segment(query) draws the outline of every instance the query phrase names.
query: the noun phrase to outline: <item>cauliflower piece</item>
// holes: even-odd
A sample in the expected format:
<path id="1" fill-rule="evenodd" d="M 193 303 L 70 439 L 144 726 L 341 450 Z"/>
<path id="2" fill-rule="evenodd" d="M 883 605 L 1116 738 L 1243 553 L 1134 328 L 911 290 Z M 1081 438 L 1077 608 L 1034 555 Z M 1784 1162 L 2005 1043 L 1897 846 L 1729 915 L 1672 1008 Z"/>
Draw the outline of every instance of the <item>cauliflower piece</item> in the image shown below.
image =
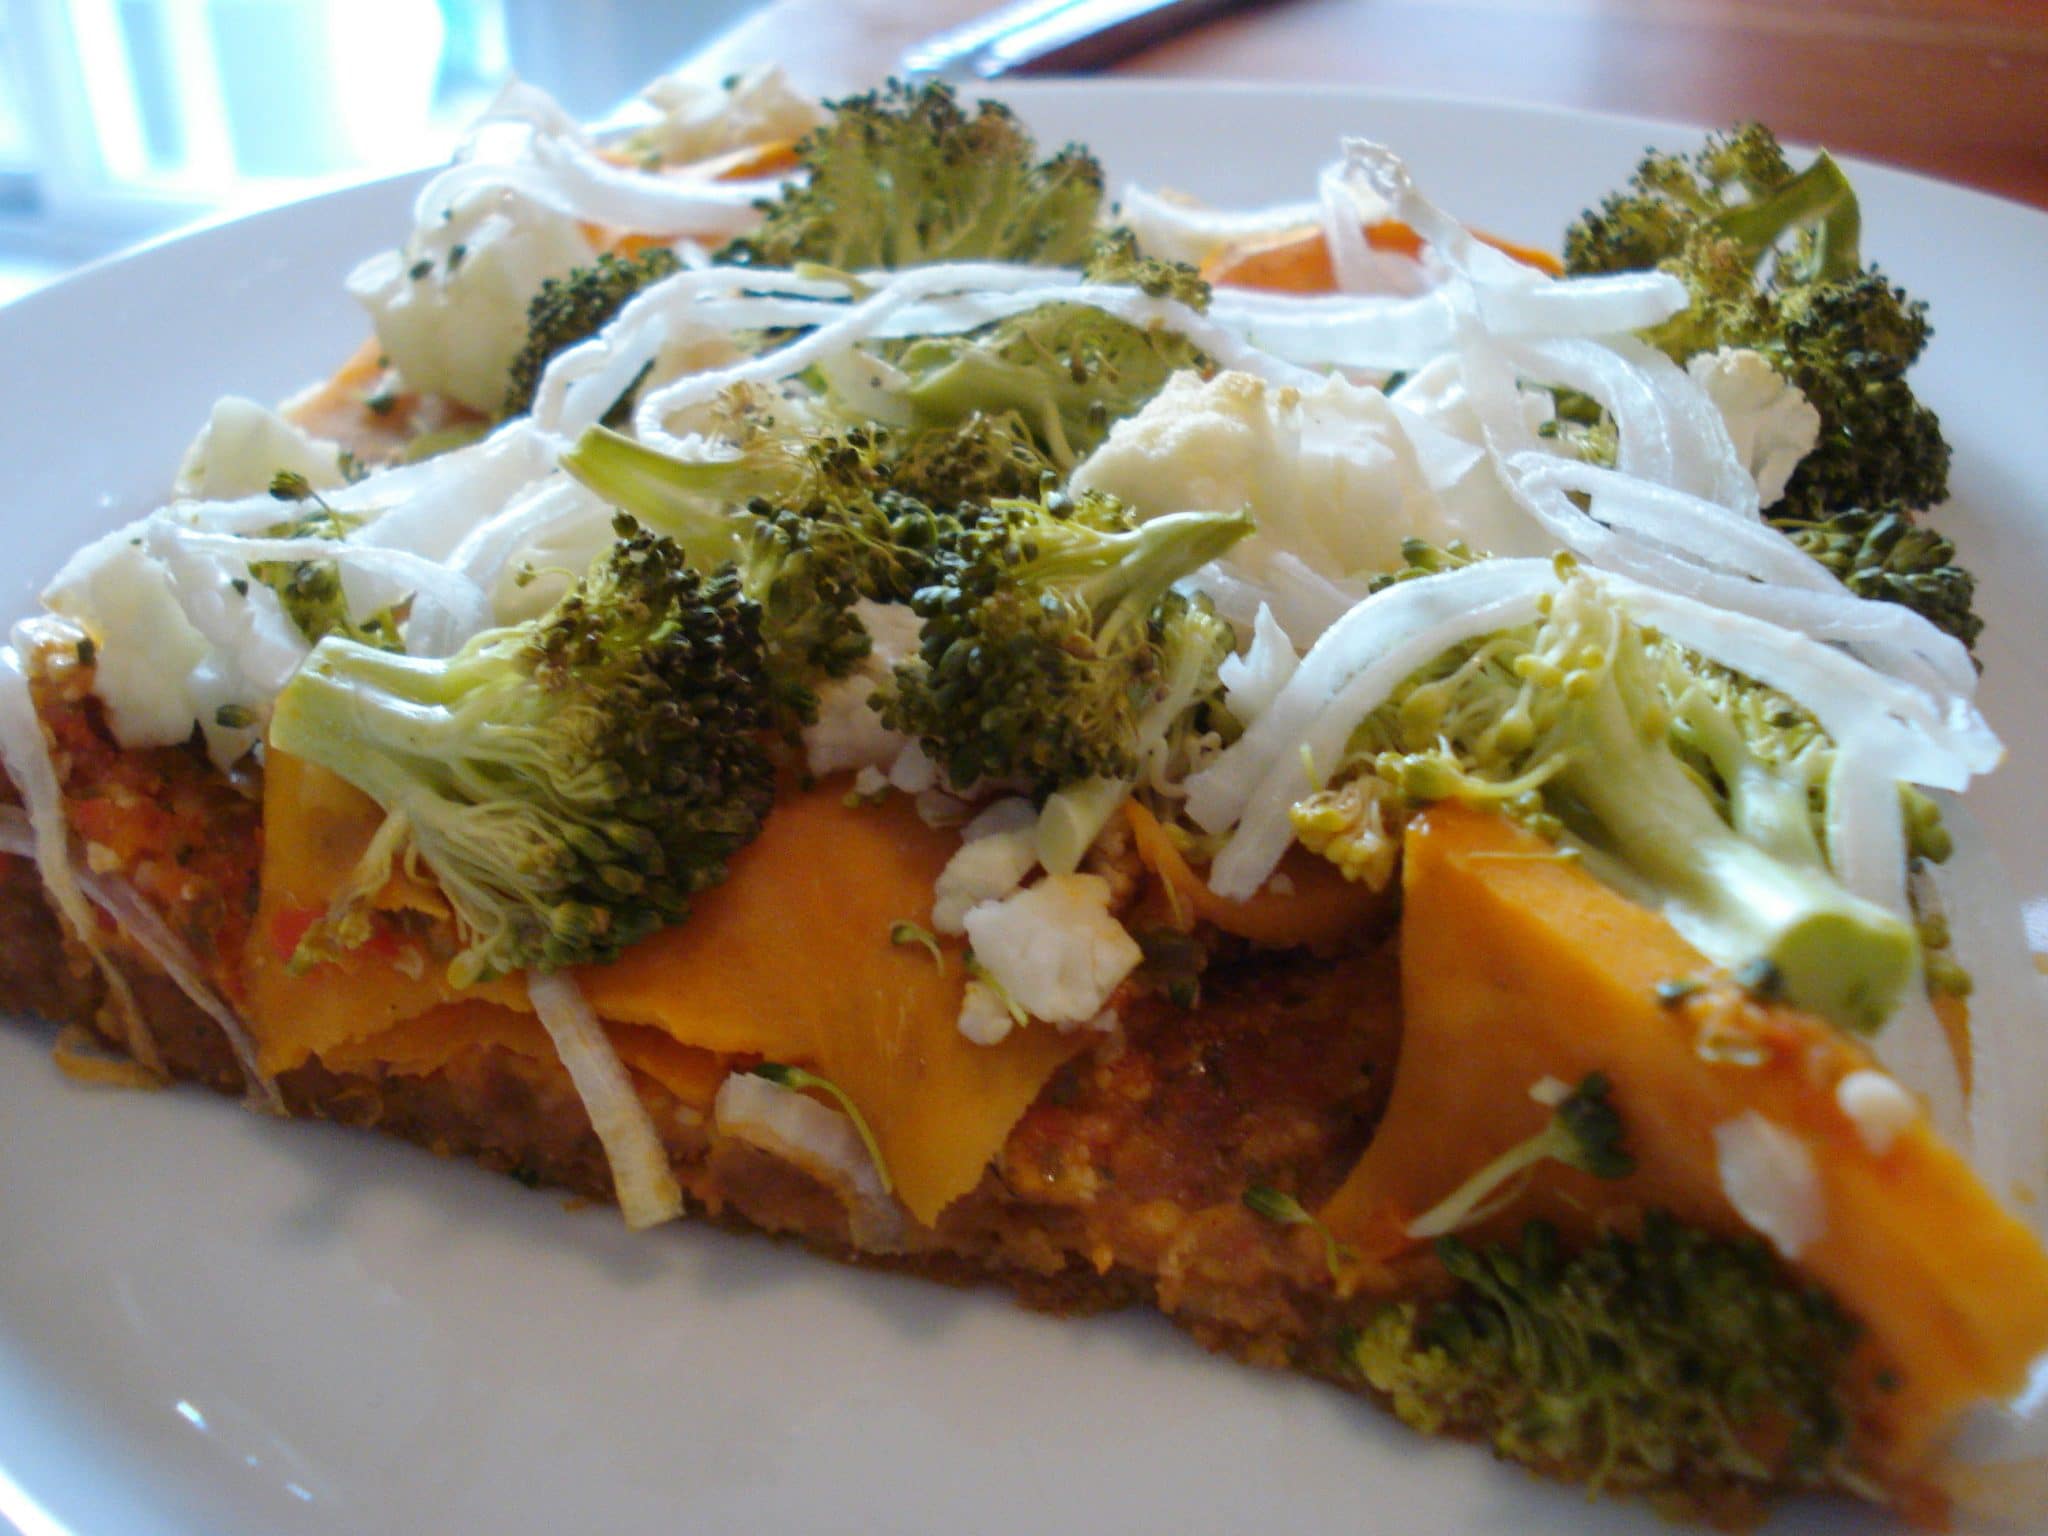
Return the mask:
<path id="1" fill-rule="evenodd" d="M 998 901 L 982 902 L 967 913 L 963 923 L 977 963 L 1023 1012 L 1066 1030 L 1094 1023 L 1103 1013 L 1111 995 L 1143 958 L 1139 946 L 1110 912 L 1110 884 L 1097 875 L 1054 875 Z"/>
<path id="2" fill-rule="evenodd" d="M 1382 393 L 1333 376 L 1309 392 L 1275 385 L 1250 374 L 1226 371 L 1206 380 L 1191 372 L 1178 373 L 1141 412 L 1115 425 L 1105 443 L 1074 472 L 1073 487 L 1116 494 L 1146 517 L 1187 510 L 1253 510 L 1259 530 L 1233 549 L 1229 562 L 1261 580 L 1282 556 L 1292 555 L 1319 576 L 1335 581 L 1400 568 L 1402 539 L 1417 535 L 1440 543 L 1465 532 L 1445 520 L 1441 492 L 1481 462 L 1478 449 L 1446 455 L 1442 433 L 1412 426 Z"/>
<path id="3" fill-rule="evenodd" d="M 83 628 L 96 649 L 94 689 L 107 708 L 108 720 L 117 740 L 128 748 L 179 744 L 189 737 L 200 710 L 191 690 L 191 674 L 208 655 L 208 643 L 186 618 L 172 590 L 168 573 L 141 545 L 142 523 L 135 523 L 75 553 L 41 595 L 47 607 Z"/>
<path id="4" fill-rule="evenodd" d="M 1037 813 L 1027 799 L 1011 798 L 992 803 L 964 828 L 962 845 L 954 854 L 934 885 L 933 928 L 941 934 L 961 934 L 967 913 L 978 905 L 1000 899 L 1015 891 L 1037 865 Z"/>
<path id="5" fill-rule="evenodd" d="M 404 250 L 384 252 L 363 262 L 348 276 L 347 289 L 369 312 L 381 347 L 407 387 L 448 397 L 494 417 L 503 407 L 511 366 L 525 339 L 528 307 L 544 281 L 590 263 L 597 253 L 578 221 L 506 188 L 484 187 L 458 198 L 444 217 L 417 228 Z"/>
<path id="6" fill-rule="evenodd" d="M 1725 349 L 1693 357 L 1687 365 L 1688 375 L 1703 388 L 1721 413 L 1738 456 L 1757 483 L 1760 505 L 1767 508 L 1778 502 L 1798 464 L 1819 442 L 1821 415 L 1797 387 L 1774 370 L 1762 355 L 1750 349 Z"/>
<path id="7" fill-rule="evenodd" d="M 174 483 L 174 494 L 181 498 L 228 500 L 265 493 L 280 470 L 300 474 L 314 490 L 331 490 L 345 484 L 338 442 L 316 438 L 261 404 L 232 394 L 217 401 L 204 425 L 187 450 Z"/>
<path id="8" fill-rule="evenodd" d="M 634 134 L 634 145 L 670 163 L 687 163 L 774 141 L 796 141 L 825 120 L 818 103 L 796 92 L 781 68 L 760 67 L 720 86 L 689 78 L 681 71 L 658 79 L 641 91 L 642 98 L 661 115 L 658 121 Z"/>
<path id="9" fill-rule="evenodd" d="M 913 739 L 884 726 L 869 700 L 890 677 L 898 663 L 917 653 L 921 622 L 906 604 L 882 604 L 861 598 L 853 608 L 870 637 L 871 651 L 844 677 L 828 680 L 817 690 L 818 718 L 800 731 L 809 772 L 819 776 L 848 769 L 881 771 L 894 786 L 913 793 L 932 786 L 931 764 Z"/>

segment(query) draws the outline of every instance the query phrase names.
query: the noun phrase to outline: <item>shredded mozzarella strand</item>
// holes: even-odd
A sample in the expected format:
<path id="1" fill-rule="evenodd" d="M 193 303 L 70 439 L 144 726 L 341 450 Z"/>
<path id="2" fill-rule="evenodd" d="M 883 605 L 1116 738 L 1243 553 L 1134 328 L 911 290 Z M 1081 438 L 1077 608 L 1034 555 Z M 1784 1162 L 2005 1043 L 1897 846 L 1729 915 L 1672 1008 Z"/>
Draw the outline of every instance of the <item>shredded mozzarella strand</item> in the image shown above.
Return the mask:
<path id="1" fill-rule="evenodd" d="M 897 1244 L 903 1232 L 902 1210 L 890 1196 L 860 1134 L 848 1115 L 803 1093 L 749 1072 L 730 1073 L 720 1086 L 713 1108 L 718 1130 L 795 1164 L 834 1189 L 845 1202 L 855 1241 L 866 1251 L 881 1251 Z"/>
<path id="2" fill-rule="evenodd" d="M 523 82 L 512 82 L 479 122 L 456 162 L 430 180 L 414 201 L 414 222 L 423 229 L 433 226 L 461 199 L 478 191 L 510 190 L 568 217 L 665 238 L 718 239 L 740 234 L 757 222 L 756 203 L 780 190 L 791 178 L 775 177 L 739 181 L 707 180 L 639 170 L 606 160 L 588 134 L 544 93 Z"/>
<path id="3" fill-rule="evenodd" d="M 1933 870 L 1933 880 L 1949 929 L 1956 958 L 1973 980 L 1968 1009 L 1972 1094 L 1969 1107 L 1973 1159 L 1991 1188 L 2040 1230 L 2048 1231 L 2048 1020 L 2044 1020 L 2043 983 L 2033 964 L 2013 887 L 1986 830 L 1955 795 L 1936 796 L 1954 849 L 1949 859 Z"/>
<path id="4" fill-rule="evenodd" d="M 682 1196 L 654 1124 L 588 1001 L 567 972 L 528 975 L 527 991 L 535 1013 L 550 1037 L 606 1153 L 625 1224 L 637 1230 L 673 1219 L 682 1214 Z"/>

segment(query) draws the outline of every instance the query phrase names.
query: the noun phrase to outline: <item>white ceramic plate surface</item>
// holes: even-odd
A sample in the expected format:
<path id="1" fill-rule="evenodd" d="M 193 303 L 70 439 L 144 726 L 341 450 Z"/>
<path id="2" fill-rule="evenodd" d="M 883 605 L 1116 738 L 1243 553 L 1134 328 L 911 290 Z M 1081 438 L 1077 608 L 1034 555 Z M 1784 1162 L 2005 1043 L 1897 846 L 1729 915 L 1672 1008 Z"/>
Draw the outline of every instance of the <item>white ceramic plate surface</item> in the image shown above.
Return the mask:
<path id="1" fill-rule="evenodd" d="M 1468 1448 L 1423 1441 L 1339 1392 L 1212 1359 L 1154 1317 L 1053 1322 L 1004 1301 L 826 1264 L 789 1247 L 694 1228 L 631 1238 L 610 1211 L 583 1210 L 384 1139 L 317 1125 L 268 1123 L 198 1091 L 130 1095 L 73 1089 L 48 1063 L 43 1032 L 0 1033 L 0 1510 L 33 1536 L 299 1536 L 303 1533 L 658 1533 L 1371 1532 L 1378 1536 L 1588 1536 L 1668 1530 L 1644 1510 L 1540 1485 Z M 0 525 L 9 544 L 0 607 L 14 617 L 72 547 L 156 503 L 184 446 L 220 392 L 279 398 L 347 355 L 365 331 L 340 282 L 355 259 L 403 236 L 411 181 L 372 184 L 196 233 L 97 268 L 0 311 Z M 2048 290 L 2040 283 L 2048 216 L 1881 168 L 1859 168 L 1868 250 L 1931 305 L 1939 334 L 1915 381 L 1955 442 L 1953 533 L 1983 581 L 1985 703 L 2016 761 L 1974 795 L 2030 904 L 2048 892 L 2048 830 L 2035 791 L 2048 756 L 2042 593 L 2048 592 Z M 1343 132 L 1394 143 L 1441 202 L 1486 227 L 1542 244 L 1628 171 L 1645 143 L 1685 143 L 1685 130 L 1552 112 L 1333 91 L 1150 84 L 1042 87 L 1013 93 L 1044 137 L 1090 142 L 1115 174 L 1243 203 L 1304 196 Z M 1883 1530 L 1850 1510 L 1800 1506 L 1779 1517 L 1774 1532 Z"/>

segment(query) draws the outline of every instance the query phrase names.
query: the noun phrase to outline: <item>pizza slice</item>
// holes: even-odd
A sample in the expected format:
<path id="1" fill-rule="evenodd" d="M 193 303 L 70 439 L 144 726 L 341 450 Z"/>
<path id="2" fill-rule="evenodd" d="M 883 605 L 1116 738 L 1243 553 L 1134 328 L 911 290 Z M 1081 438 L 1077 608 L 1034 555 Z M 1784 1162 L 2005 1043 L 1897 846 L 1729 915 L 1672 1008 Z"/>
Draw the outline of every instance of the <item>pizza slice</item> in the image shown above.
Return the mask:
<path id="1" fill-rule="evenodd" d="M 1106 233 L 1099 166 L 1077 149 L 1042 160 L 1008 111 L 899 87 L 818 113 L 765 77 L 668 104 L 630 140 L 597 143 L 523 89 L 494 118 L 505 159 L 475 153 L 429 187 L 412 240 L 356 275 L 379 341 L 284 415 L 224 402 L 185 469 L 185 497 L 78 555 L 0 677 L 7 978 L 77 1076 L 204 1082 L 271 1112 L 372 1126 L 536 1183 L 615 1201 L 635 1227 L 690 1212 L 950 1282 L 994 1281 L 1050 1311 L 1151 1304 L 1218 1350 L 1323 1378 L 1547 1474 L 1729 1522 L 1797 1490 L 1865 1498 L 1934 1524 L 1955 1498 L 2026 1507 L 2029 1424 L 2005 1410 L 2048 1350 L 2048 1257 L 2030 1213 L 2047 1178 L 2035 1007 L 1956 885 L 1989 878 L 1963 812 L 1914 788 L 1958 789 L 1998 751 L 1974 704 L 1966 580 L 1924 528 L 1851 502 L 1930 496 L 1938 442 L 1860 462 L 1828 428 L 1865 408 L 1918 424 L 1910 392 L 1830 393 L 1825 337 L 1918 352 L 1917 311 L 1860 265 L 1847 186 L 1825 156 L 1799 173 L 1754 129 L 1646 174 L 1573 235 L 1574 277 L 1452 223 L 1369 145 L 1327 174 L 1335 216 L 1303 235 L 1298 208 L 1235 218 L 1136 193 Z"/>

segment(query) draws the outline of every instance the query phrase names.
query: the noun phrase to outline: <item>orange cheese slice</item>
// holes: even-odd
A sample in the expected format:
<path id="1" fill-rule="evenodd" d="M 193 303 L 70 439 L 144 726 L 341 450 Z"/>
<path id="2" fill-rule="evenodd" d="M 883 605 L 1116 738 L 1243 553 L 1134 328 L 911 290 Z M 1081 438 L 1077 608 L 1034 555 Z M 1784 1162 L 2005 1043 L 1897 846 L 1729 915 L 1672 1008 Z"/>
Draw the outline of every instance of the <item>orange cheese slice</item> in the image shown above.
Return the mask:
<path id="1" fill-rule="evenodd" d="M 943 975 L 925 948 L 892 944 L 889 929 L 902 919 L 929 926 L 933 883 L 958 844 L 957 833 L 928 828 L 900 796 L 877 806 L 847 805 L 844 779 L 782 796 L 759 839 L 734 858 L 727 883 L 699 897 L 685 922 L 643 941 L 611 966 L 582 970 L 577 979 L 629 1065 L 670 1086 L 699 1083 L 705 1060 L 752 1056 L 806 1066 L 843 1088 L 871 1125 L 904 1205 L 922 1222 L 973 1186 L 1052 1073 L 1091 1038 L 1033 1026 L 992 1047 L 971 1044 L 956 1029 L 964 979 L 958 946 L 950 947 Z M 286 963 L 294 914 L 322 910 L 382 819 L 373 803 L 333 776 L 272 751 L 266 768 L 263 890 L 247 961 L 251 1019 L 266 1068 L 281 1072 L 316 1056 L 341 1071 L 380 1062 L 393 1070 L 428 1073 L 478 1043 L 539 1054 L 545 1042 L 516 977 L 459 992 L 446 983 L 445 964 L 413 940 L 364 950 L 293 976 Z M 395 880 L 378 905 L 433 913 L 439 893 Z M 679 1058 L 653 1037 L 693 1054 Z"/>
<path id="2" fill-rule="evenodd" d="M 647 939 L 609 967 L 584 971 L 578 978 L 593 1007 L 607 1020 L 656 1026 L 699 1048 L 804 1064 L 843 1088 L 869 1121 L 906 1208 L 925 1223 L 973 1186 L 1052 1073 L 1091 1038 L 1031 1025 L 992 1047 L 971 1044 L 956 1029 L 964 976 L 958 947 L 948 946 L 944 974 L 921 945 L 893 945 L 889 929 L 903 919 L 929 927 L 933 884 L 958 842 L 957 833 L 927 828 L 902 796 L 871 806 L 847 806 L 842 778 L 779 801 L 760 838 L 734 860 L 727 883 L 699 897 L 687 921 Z"/>
<path id="3" fill-rule="evenodd" d="M 1678 1007 L 1658 1000 L 1658 982 L 1711 975 L 1711 967 L 1660 917 L 1619 897 L 1576 865 L 1545 856 L 1548 846 L 1495 815 L 1442 805 L 1411 826 L 1406 845 L 1401 955 L 1404 1034 L 1389 1107 L 1371 1148 L 1321 1215 L 1339 1236 L 1383 1257 L 1407 1220 L 1436 1203 L 1495 1155 L 1541 1128 L 1547 1112 L 1528 1098 L 1529 1086 L 1546 1075 L 1574 1084 L 1595 1070 L 1607 1075 L 1637 1171 L 1612 1182 L 1546 1163 L 1524 1197 L 1465 1236 L 1497 1239 L 1539 1215 L 1582 1237 L 1657 1206 L 1696 1226 L 1732 1234 L 1746 1229 L 1721 1185 L 1715 1129 L 1755 1113 L 1805 1148 L 1818 1184 L 1823 1225 L 1792 1261 L 1858 1317 L 1900 1378 L 1878 1409 L 1908 1460 L 1969 1402 L 2018 1390 L 2030 1362 L 2048 1346 L 2048 1253 L 1919 1114 L 1876 1151 L 1836 1100 L 1842 1078 L 1871 1064 L 1860 1045 L 1796 1009 L 1758 1006 L 1727 985 L 1709 986 Z"/>
<path id="4" fill-rule="evenodd" d="M 533 1015 L 495 1004 L 467 1001 L 441 1005 L 374 1035 L 331 1048 L 322 1060 L 335 1071 L 361 1073 L 380 1071 L 423 1077 L 443 1068 L 462 1053 L 495 1048 L 547 1064 L 558 1061 L 549 1036 Z M 721 1057 L 680 1044 L 661 1031 L 634 1025 L 611 1025 L 606 1032 L 623 1063 L 634 1072 L 662 1086 L 683 1103 L 700 1112 L 708 1111 L 727 1069 Z"/>
<path id="5" fill-rule="evenodd" d="M 375 945 L 295 976 L 289 969 L 289 957 L 310 916 L 323 912 L 383 819 L 375 803 L 327 770 L 273 750 L 267 755 L 264 786 L 264 839 L 259 906 L 243 961 L 250 1021 L 263 1067 L 272 1074 L 301 1066 L 311 1055 L 329 1059 L 336 1048 L 366 1039 L 462 996 L 446 980 L 445 965 L 417 941 Z M 374 904 L 386 911 L 411 910 L 435 919 L 448 911 L 439 892 L 400 876 L 389 884 Z M 471 989 L 467 997 L 524 1009 L 524 989 L 513 979 Z"/>

